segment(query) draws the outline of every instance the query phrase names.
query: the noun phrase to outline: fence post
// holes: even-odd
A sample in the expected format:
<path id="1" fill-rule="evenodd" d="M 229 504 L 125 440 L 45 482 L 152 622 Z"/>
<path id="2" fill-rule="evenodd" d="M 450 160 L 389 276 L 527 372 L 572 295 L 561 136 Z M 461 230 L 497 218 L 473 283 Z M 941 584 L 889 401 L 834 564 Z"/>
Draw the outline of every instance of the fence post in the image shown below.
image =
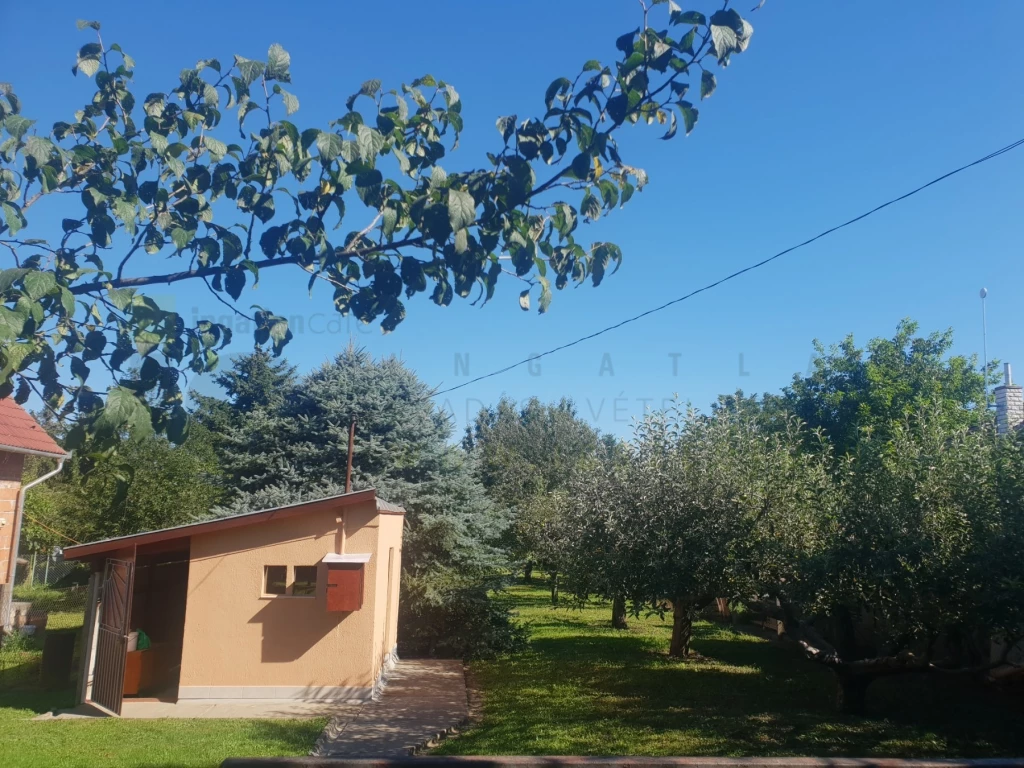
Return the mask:
<path id="1" fill-rule="evenodd" d="M 36 566 L 36 554 L 32 553 L 30 557 L 30 561 L 26 583 L 26 587 L 32 587 L 34 583 L 34 578 Z"/>
<path id="2" fill-rule="evenodd" d="M 93 571 L 90 575 L 87 588 L 87 599 L 83 624 L 84 641 L 80 659 L 81 666 L 78 689 L 77 703 L 85 704 L 89 694 L 89 681 L 94 663 L 94 658 L 96 627 L 98 616 L 99 591 L 101 586 L 102 572 Z"/>

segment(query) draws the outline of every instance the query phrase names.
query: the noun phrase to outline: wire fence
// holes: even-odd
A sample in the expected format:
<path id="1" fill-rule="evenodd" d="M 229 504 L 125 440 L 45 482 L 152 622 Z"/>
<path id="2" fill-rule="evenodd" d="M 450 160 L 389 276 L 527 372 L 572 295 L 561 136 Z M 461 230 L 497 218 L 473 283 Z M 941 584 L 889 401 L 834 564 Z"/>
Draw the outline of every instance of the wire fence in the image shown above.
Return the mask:
<path id="1" fill-rule="evenodd" d="M 32 565 L 29 559 L 30 568 L 19 569 L 19 578 L 14 587 L 10 618 L 12 632 L 0 641 L 0 690 L 37 685 L 40 680 L 46 634 L 53 631 L 76 631 L 82 629 L 88 595 L 88 586 L 83 583 L 73 583 L 69 586 L 56 586 L 71 581 L 81 580 L 82 570 L 78 564 L 51 562 L 50 569 L 39 563 Z"/>
<path id="2" fill-rule="evenodd" d="M 19 560 L 15 582 L 16 587 L 21 586 L 35 587 L 40 585 L 44 586 L 65 587 L 84 581 L 88 576 L 88 568 L 79 563 L 64 561 L 60 554 L 40 553 L 30 553 L 22 556 Z"/>

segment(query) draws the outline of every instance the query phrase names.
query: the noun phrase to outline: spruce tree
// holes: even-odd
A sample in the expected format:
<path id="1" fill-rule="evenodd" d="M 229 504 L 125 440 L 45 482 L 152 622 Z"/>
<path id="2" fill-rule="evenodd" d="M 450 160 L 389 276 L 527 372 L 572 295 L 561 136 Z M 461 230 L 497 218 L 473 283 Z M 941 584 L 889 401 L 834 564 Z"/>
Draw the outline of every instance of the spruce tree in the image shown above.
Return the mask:
<path id="1" fill-rule="evenodd" d="M 380 497 L 404 506 L 407 511 L 404 550 L 400 641 L 405 651 L 483 655 L 508 648 L 520 639 L 506 612 L 492 603 L 488 593 L 500 586 L 508 560 L 499 543 L 507 525 L 484 491 L 472 456 L 450 441 L 453 429 L 450 415 L 434 407 L 428 387 L 397 357 L 375 361 L 367 351 L 351 346 L 288 388 L 286 397 L 261 398 L 246 412 L 241 411 L 239 393 L 251 394 L 245 383 L 270 380 L 252 373 L 266 363 L 244 356 L 233 361 L 233 371 L 219 380 L 232 397 L 226 402 L 233 416 L 227 419 L 218 447 L 233 496 L 217 513 L 232 514 L 340 493 L 344 490 L 350 423 L 355 419 L 356 433 L 353 457 L 353 489 L 375 487 Z M 222 406 L 204 403 L 205 412 L 217 413 Z M 278 375 L 292 370 L 278 367 Z"/>

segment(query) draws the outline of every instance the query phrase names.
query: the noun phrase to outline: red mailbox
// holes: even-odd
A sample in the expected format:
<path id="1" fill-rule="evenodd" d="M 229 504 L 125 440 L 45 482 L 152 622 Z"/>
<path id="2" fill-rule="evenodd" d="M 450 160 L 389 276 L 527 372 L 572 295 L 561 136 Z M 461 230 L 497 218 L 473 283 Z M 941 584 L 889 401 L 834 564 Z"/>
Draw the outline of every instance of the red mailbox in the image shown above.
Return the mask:
<path id="1" fill-rule="evenodd" d="M 332 554 L 323 558 L 327 566 L 326 609 L 330 612 L 351 612 L 361 609 L 363 601 L 365 564 L 369 561 L 370 554 L 336 555 Z"/>

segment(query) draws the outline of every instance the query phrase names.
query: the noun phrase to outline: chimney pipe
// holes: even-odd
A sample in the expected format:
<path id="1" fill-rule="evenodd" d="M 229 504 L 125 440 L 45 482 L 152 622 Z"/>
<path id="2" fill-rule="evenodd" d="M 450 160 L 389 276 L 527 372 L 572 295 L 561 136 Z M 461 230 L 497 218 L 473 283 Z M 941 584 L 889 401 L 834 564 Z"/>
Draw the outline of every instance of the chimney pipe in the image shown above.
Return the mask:
<path id="1" fill-rule="evenodd" d="M 355 430 L 355 418 L 353 417 L 350 424 L 348 448 L 346 477 L 345 488 L 345 493 L 350 493 L 352 489 L 351 484 Z"/>
<path id="2" fill-rule="evenodd" d="M 996 425 L 998 435 L 1006 434 L 1021 427 L 1024 422 L 1024 387 L 1013 383 L 1011 366 L 1008 362 L 1004 366 L 1004 383 L 994 389 L 996 408 Z"/>

